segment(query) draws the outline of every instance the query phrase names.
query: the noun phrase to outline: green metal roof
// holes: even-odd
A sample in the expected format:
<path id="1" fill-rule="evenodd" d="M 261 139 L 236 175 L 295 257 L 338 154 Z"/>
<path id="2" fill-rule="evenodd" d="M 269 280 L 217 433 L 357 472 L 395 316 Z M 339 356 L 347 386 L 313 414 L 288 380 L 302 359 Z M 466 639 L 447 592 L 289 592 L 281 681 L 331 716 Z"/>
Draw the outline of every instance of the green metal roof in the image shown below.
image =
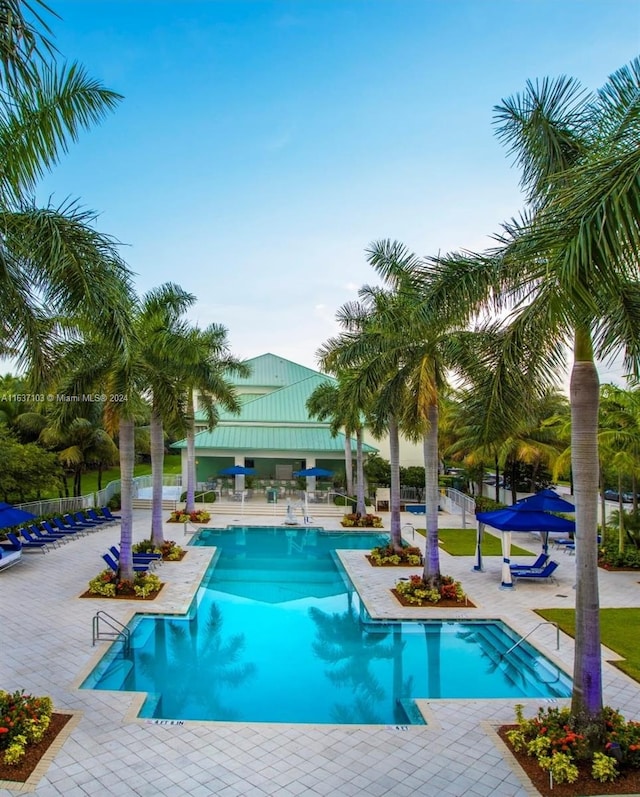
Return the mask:
<path id="1" fill-rule="evenodd" d="M 225 424 L 216 427 L 212 432 L 204 431 L 195 435 L 195 449 L 218 449 L 260 451 L 271 450 L 302 452 L 344 452 L 344 443 L 345 437 L 341 432 L 333 438 L 326 426 L 257 426 L 246 424 Z M 186 448 L 186 440 L 173 443 L 172 448 L 177 449 Z M 378 451 L 373 447 L 364 443 L 363 450 L 366 453 Z M 353 439 L 352 444 L 354 452 L 356 443 Z"/>
<path id="2" fill-rule="evenodd" d="M 267 353 L 244 361 L 252 370 L 251 376 L 244 378 L 234 376 L 230 377 L 230 381 L 238 386 L 247 387 L 247 386 L 281 388 L 312 376 L 317 376 L 319 372 L 270 353 Z"/>
<path id="3" fill-rule="evenodd" d="M 320 423 L 310 418 L 306 408 L 306 401 L 319 384 L 334 380 L 321 374 L 313 374 L 295 383 L 259 397 L 243 404 L 240 416 L 223 411 L 220 414 L 220 420 L 232 423 L 245 422 L 302 423 Z"/>

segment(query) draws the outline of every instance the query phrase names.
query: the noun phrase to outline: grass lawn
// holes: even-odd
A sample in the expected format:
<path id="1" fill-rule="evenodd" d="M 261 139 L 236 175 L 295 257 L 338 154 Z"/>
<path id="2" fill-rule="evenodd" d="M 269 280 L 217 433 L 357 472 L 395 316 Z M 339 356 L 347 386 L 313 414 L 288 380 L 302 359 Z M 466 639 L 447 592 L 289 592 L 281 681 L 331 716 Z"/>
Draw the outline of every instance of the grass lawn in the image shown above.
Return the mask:
<path id="1" fill-rule="evenodd" d="M 640 624 L 640 608 L 606 608 L 600 610 L 601 632 L 601 643 L 625 658 L 623 661 L 610 662 L 634 679 L 640 682 L 640 647 L 637 641 L 637 637 L 629 630 L 637 628 Z M 546 620 L 558 623 L 560 630 L 575 638 L 575 609 L 546 609 L 535 611 Z"/>
<path id="2" fill-rule="evenodd" d="M 476 552 L 476 539 L 477 533 L 475 529 L 441 529 L 438 532 L 440 544 L 443 550 L 454 556 L 474 556 Z M 482 543 L 482 556 L 502 556 L 501 540 L 492 534 L 485 532 Z M 532 551 L 526 550 L 515 545 L 511 545 L 511 551 L 512 555 L 527 556 L 535 555 Z M 416 529 L 422 536 L 426 535 L 425 529 Z"/>
<path id="3" fill-rule="evenodd" d="M 181 454 L 165 454 L 163 471 L 165 475 L 181 475 Z M 98 475 L 97 471 L 89 471 L 82 475 L 81 491 L 83 495 L 89 494 L 98 490 Z M 121 479 L 119 467 L 114 467 L 109 469 L 104 470 L 102 474 L 102 487 L 104 488 L 109 482 Z M 143 463 L 134 465 L 134 476 L 140 476 L 151 475 L 151 467 L 150 463 Z M 48 495 L 44 495 L 45 498 L 55 498 L 59 497 L 57 493 L 51 493 Z M 70 489 L 72 485 L 69 479 Z"/>

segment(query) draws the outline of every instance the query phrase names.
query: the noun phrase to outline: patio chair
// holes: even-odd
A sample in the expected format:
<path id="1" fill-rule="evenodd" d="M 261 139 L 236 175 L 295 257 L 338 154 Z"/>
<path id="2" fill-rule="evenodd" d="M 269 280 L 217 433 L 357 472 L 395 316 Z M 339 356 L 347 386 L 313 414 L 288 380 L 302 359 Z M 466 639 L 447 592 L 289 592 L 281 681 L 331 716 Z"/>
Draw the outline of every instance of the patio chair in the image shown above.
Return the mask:
<path id="1" fill-rule="evenodd" d="M 60 542 L 67 539 L 66 535 L 59 533 L 61 534 L 52 535 L 44 532 L 35 525 L 30 525 L 26 528 L 28 532 L 35 541 L 40 540 L 53 546 L 54 548 L 59 546 Z M 24 530 L 21 530 L 22 533 Z"/>
<path id="2" fill-rule="evenodd" d="M 537 569 L 544 567 L 547 563 L 550 558 L 549 554 L 545 554 L 543 551 L 538 557 L 535 562 L 530 565 L 518 564 L 511 564 L 510 567 L 511 571 Z"/>
<path id="3" fill-rule="evenodd" d="M 82 536 L 86 536 L 86 529 L 78 525 L 72 526 L 59 517 L 54 517 L 52 520 L 53 526 L 58 530 L 68 534 L 71 533 Z M 44 526 L 44 521 L 42 525 Z"/>
<path id="4" fill-rule="evenodd" d="M 102 558 L 113 572 L 118 573 L 119 569 L 119 563 L 113 557 L 110 553 L 102 554 Z M 150 568 L 148 562 L 147 564 L 137 563 L 134 562 L 133 567 L 134 572 L 148 572 Z"/>
<path id="5" fill-rule="evenodd" d="M 48 550 L 48 546 L 43 541 L 35 542 L 36 541 L 30 542 L 25 540 L 21 541 L 14 532 L 8 532 L 7 537 L 16 549 L 18 548 L 24 551 L 40 551 L 45 554 Z"/>
<path id="6" fill-rule="evenodd" d="M 511 571 L 513 576 L 517 579 L 525 578 L 528 579 L 535 579 L 548 580 L 555 582 L 553 575 L 559 564 L 550 559 L 545 566 L 541 568 L 524 568 L 515 571 Z"/>
<path id="7" fill-rule="evenodd" d="M 62 534 L 69 538 L 74 538 L 80 536 L 82 536 L 79 529 L 73 529 L 64 525 L 63 523 L 57 524 L 55 530 L 49 521 L 43 520 L 40 525 L 46 533 L 54 535 L 57 534 Z"/>
<path id="8" fill-rule="evenodd" d="M 162 555 L 157 553 L 132 553 L 134 564 L 147 564 L 153 568 L 157 565 L 162 564 Z M 115 545 L 110 546 L 109 550 L 116 560 L 119 562 L 120 556 L 120 552 L 117 546 Z"/>
<path id="9" fill-rule="evenodd" d="M 80 512 L 70 513 L 63 516 L 63 520 L 71 526 L 75 528 L 84 528 L 88 531 L 97 528 L 100 524 L 95 521 L 88 519 Z"/>
<path id="10" fill-rule="evenodd" d="M 111 520 L 105 516 L 98 515 L 94 508 L 89 508 L 86 513 L 89 519 L 99 524 L 104 525 L 108 525 L 114 522 L 114 520 Z"/>
<path id="11" fill-rule="evenodd" d="M 106 518 L 115 522 L 121 520 L 121 516 L 112 514 L 108 506 L 100 507 L 100 510 Z"/>

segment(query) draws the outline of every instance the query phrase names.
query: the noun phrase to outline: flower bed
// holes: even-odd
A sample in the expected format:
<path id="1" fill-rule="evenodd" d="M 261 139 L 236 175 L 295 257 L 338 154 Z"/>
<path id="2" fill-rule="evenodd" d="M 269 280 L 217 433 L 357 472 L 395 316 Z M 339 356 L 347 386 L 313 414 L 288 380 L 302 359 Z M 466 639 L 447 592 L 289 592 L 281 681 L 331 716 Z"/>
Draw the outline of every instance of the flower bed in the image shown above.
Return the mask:
<path id="1" fill-rule="evenodd" d="M 186 555 L 186 551 L 173 540 L 164 541 L 160 547 L 156 547 L 150 539 L 146 539 L 137 543 L 132 546 L 132 553 L 157 553 L 162 555 L 163 561 L 179 561 Z"/>
<path id="2" fill-rule="evenodd" d="M 80 597 L 98 597 L 140 599 L 150 600 L 156 597 L 163 585 L 159 578 L 156 574 L 148 572 L 136 573 L 133 581 L 121 580 L 118 575 L 110 569 L 106 569 L 89 582 L 88 590 Z"/>
<path id="3" fill-rule="evenodd" d="M 409 546 L 405 547 L 400 550 L 396 550 L 391 544 L 386 546 L 373 548 L 367 558 L 372 566 L 418 566 L 424 563 L 421 551 L 418 547 Z"/>
<path id="4" fill-rule="evenodd" d="M 29 746 L 42 740 L 50 724 L 53 708 L 52 700 L 48 697 L 35 697 L 25 694 L 23 690 L 10 693 L 0 690 L 0 751 L 3 764 L 9 766 L 17 765 L 24 757 Z"/>
<path id="5" fill-rule="evenodd" d="M 608 794 L 637 794 L 640 783 L 640 723 L 626 720 L 619 712 L 607 707 L 603 709 L 602 720 L 581 733 L 574 729 L 569 708 L 540 708 L 533 719 L 524 719 L 521 705 L 516 705 L 517 725 L 500 728 L 499 734 L 530 776 L 540 793 L 557 797 L 567 797 L 571 795 Z"/>
<path id="6" fill-rule="evenodd" d="M 197 523 L 205 523 L 210 521 L 211 516 L 209 512 L 204 510 L 199 510 L 189 513 L 184 510 L 175 510 L 170 516 L 167 522 L 176 523 L 184 523 L 188 522 Z"/>
<path id="7" fill-rule="evenodd" d="M 435 589 L 426 584 L 421 575 L 413 575 L 406 579 L 398 581 L 392 592 L 401 603 L 406 606 L 431 606 L 435 605 L 446 606 L 474 606 L 469 600 L 460 583 L 456 581 L 450 576 L 442 576 L 440 588 Z"/>
<path id="8" fill-rule="evenodd" d="M 379 528 L 383 528 L 382 518 L 372 514 L 361 515 L 357 513 L 351 513 L 343 516 L 341 523 L 342 527 Z"/>

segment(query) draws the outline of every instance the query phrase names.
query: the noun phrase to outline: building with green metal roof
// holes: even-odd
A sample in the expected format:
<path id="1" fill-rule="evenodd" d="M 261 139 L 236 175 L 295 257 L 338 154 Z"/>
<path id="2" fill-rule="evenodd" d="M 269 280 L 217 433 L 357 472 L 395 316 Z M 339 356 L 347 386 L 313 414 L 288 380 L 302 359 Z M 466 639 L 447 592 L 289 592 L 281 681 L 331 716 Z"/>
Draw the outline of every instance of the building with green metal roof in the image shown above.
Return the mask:
<path id="1" fill-rule="evenodd" d="M 329 424 L 309 417 L 306 407 L 307 400 L 317 386 L 333 378 L 273 354 L 268 353 L 246 361 L 251 369 L 250 377 L 233 379 L 241 404 L 240 415 L 221 411 L 219 424 L 211 431 L 207 430 L 204 412 L 196 412 L 196 429 L 200 429 L 195 438 L 196 482 L 203 483 L 214 481 L 223 469 L 236 465 L 253 468 L 257 480 L 293 480 L 295 471 L 315 466 L 332 471 L 337 477 L 345 472 L 345 435 L 331 436 Z M 171 446 L 182 451 L 183 475 L 186 475 L 186 439 Z M 366 453 L 375 453 L 379 449 L 366 443 L 364 449 Z M 352 439 L 352 448 L 355 457 L 356 442 Z"/>

